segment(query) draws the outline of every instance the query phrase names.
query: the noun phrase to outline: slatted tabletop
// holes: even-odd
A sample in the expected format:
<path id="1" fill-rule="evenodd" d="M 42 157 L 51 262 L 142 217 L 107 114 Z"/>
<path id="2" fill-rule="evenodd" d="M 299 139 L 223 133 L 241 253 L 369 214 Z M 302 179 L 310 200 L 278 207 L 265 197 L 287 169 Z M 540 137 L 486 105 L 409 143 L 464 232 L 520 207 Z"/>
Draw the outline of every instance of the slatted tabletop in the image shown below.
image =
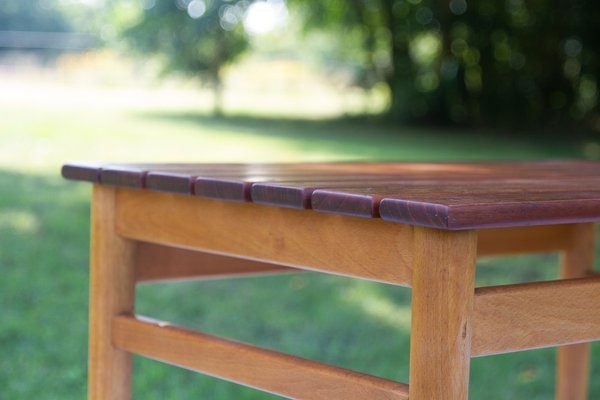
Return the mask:
<path id="1" fill-rule="evenodd" d="M 105 164 L 75 163 L 63 165 L 62 173 L 65 178 L 103 184 L 148 190 L 194 195 L 214 199 L 256 203 L 379 219 L 442 229 L 462 229 L 600 221 L 600 161 L 553 161 L 448 163 L 297 163 L 275 164 Z"/>

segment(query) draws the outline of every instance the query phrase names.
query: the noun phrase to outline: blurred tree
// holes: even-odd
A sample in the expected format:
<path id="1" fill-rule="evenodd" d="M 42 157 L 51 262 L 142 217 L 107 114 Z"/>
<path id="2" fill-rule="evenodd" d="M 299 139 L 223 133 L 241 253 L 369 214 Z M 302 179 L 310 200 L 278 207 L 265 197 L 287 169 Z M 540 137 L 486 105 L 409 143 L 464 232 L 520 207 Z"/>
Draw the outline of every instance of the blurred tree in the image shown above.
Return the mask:
<path id="1" fill-rule="evenodd" d="M 336 36 L 340 47 L 348 50 L 335 54 L 362 69 L 355 77 L 369 77 L 363 84 L 367 87 L 378 81 L 385 82 L 390 92 L 389 116 L 402 120 L 441 124 L 467 124 L 481 126 L 511 126 L 519 128 L 548 125 L 564 125 L 598 121 L 599 104 L 600 50 L 600 3 L 590 0 L 557 1 L 549 0 L 379 0 L 359 0 L 316 2 L 305 0 L 288 0 L 291 11 L 302 14 L 307 31 L 326 31 Z"/>
<path id="2" fill-rule="evenodd" d="M 136 51 L 146 54 L 159 54 L 165 62 L 166 70 L 172 72 L 179 72 L 199 78 L 212 87 L 214 94 L 214 112 L 221 113 L 222 85 L 221 75 L 223 67 L 234 60 L 247 47 L 247 40 L 241 23 L 245 10 L 249 6 L 249 1 L 206 0 L 142 0 L 143 11 L 124 31 L 124 36 Z M 115 17 L 128 12 L 121 8 L 121 12 L 114 12 Z M 123 3 L 116 1 L 115 6 L 123 8 Z"/>

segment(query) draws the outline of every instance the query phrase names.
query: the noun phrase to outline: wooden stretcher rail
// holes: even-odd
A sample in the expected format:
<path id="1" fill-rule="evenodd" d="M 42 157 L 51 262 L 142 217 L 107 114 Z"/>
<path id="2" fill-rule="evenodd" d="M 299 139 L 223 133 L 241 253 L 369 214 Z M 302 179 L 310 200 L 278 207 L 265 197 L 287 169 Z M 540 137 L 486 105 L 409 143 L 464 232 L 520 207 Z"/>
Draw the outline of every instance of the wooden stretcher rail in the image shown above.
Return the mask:
<path id="1" fill-rule="evenodd" d="M 557 346 L 600 340 L 600 276 L 565 280 L 480 288 L 476 289 L 474 307 L 472 356 L 479 356 L 506 353 L 538 348 Z"/>
<path id="2" fill-rule="evenodd" d="M 300 272 L 300 270 L 267 263 L 177 248 L 142 242 L 137 244 L 135 265 L 136 275 L 136 282 L 151 282 L 171 280 L 208 279 L 239 277 L 280 273 Z"/>
<path id="3" fill-rule="evenodd" d="M 118 316 L 113 319 L 113 343 L 117 348 L 182 367 L 283 396 L 296 399 L 327 400 L 335 398 L 350 400 L 366 399 L 375 400 L 408 400 L 408 385 L 340 368 L 226 339 L 184 329 L 153 320 L 137 318 L 132 316 Z"/>

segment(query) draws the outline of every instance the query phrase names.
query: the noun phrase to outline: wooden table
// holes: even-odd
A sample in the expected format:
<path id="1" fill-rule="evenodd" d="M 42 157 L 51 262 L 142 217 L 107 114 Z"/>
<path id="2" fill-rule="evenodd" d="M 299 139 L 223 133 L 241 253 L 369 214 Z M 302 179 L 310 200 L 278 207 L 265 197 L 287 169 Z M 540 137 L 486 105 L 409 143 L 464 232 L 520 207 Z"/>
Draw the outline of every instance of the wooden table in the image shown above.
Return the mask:
<path id="1" fill-rule="evenodd" d="M 67 164 L 62 171 L 65 178 L 94 182 L 92 212 L 89 399 L 130 399 L 132 352 L 291 398 L 310 399 L 374 399 L 449 400 L 468 399 L 470 358 L 558 345 L 557 400 L 580 400 L 587 397 L 589 348 L 586 343 L 600 338 L 600 277 L 594 275 L 595 229 L 593 222 L 600 220 L 600 163 L 579 161 L 544 161 L 536 162 L 459 163 L 210 164 L 131 164 L 123 165 Z M 136 282 L 293 271 L 300 268 L 413 288 L 409 384 L 400 383 L 189 330 L 134 315 L 134 291 Z M 477 256 L 540 252 L 561 252 L 561 280 L 474 288 L 475 265 Z"/>

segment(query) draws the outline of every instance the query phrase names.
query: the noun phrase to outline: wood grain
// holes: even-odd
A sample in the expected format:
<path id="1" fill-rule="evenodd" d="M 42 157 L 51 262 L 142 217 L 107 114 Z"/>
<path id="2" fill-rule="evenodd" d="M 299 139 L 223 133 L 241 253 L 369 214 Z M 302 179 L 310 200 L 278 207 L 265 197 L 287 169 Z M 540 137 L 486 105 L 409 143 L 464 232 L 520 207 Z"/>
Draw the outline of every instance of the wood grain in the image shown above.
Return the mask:
<path id="1" fill-rule="evenodd" d="M 409 397 L 414 400 L 427 399 L 464 400 L 468 399 L 469 374 L 471 351 L 471 333 L 475 270 L 477 233 L 473 231 L 450 232 L 417 227 L 414 231 L 414 257 L 410 361 Z"/>
<path id="2" fill-rule="evenodd" d="M 121 189 L 119 196 L 125 200 L 118 208 L 119 217 L 118 228 L 120 233 L 137 240 L 231 255 L 304 269 L 317 270 L 410 286 L 412 281 L 412 228 L 377 220 L 367 220 L 336 215 L 305 213 L 301 211 L 276 208 L 258 205 L 230 203 L 178 195 Z M 485 229 L 479 231 L 478 256 L 527 252 L 553 252 L 566 248 L 571 242 L 572 225 Z M 148 279 L 159 279 L 161 272 L 152 263 L 173 255 L 157 254 L 150 251 L 138 261 L 146 265 Z M 199 272 L 194 265 L 193 256 L 181 256 L 177 263 L 164 260 L 171 265 L 180 264 L 164 274 L 195 274 Z"/>
<path id="3" fill-rule="evenodd" d="M 269 179 L 263 182 L 253 183 L 251 190 L 251 198 L 253 202 L 264 204 L 302 209 L 308 209 L 312 208 L 312 193 L 317 190 L 340 188 L 352 188 L 359 189 L 362 187 L 370 185 L 387 186 L 392 185 L 398 177 L 397 175 L 381 174 L 363 174 L 316 175 L 309 177 L 287 177 L 279 179 Z M 406 185 L 415 184 L 411 182 Z"/>
<path id="4" fill-rule="evenodd" d="M 481 288 L 476 289 L 474 314 L 473 343 L 473 356 L 497 354 L 539 348 L 587 342 L 600 339 L 600 314 L 598 310 L 600 306 L 600 277 L 574 279 Z"/>
<path id="5" fill-rule="evenodd" d="M 100 172 L 103 164 L 93 163 L 69 163 L 62 166 L 61 173 L 64 178 L 67 179 L 83 181 L 95 183 L 100 183 Z"/>
<path id="6" fill-rule="evenodd" d="M 369 220 L 336 215 L 327 215 L 261 205 L 210 200 L 197 197 L 127 189 L 118 189 L 117 232 L 123 236 L 135 240 L 200 250 L 215 253 L 268 262 L 296 268 L 314 270 L 407 286 L 410 282 L 412 263 L 412 227 L 380 220 Z"/>
<path id="7" fill-rule="evenodd" d="M 102 400 L 107 399 L 122 400 L 129 399 L 131 395 L 131 358 L 129 354 L 114 347 L 111 341 L 111 334 L 113 317 L 124 312 L 133 312 L 135 283 L 134 274 L 135 242 L 119 237 L 115 232 L 115 189 L 109 186 L 95 185 L 93 191 L 92 213 L 91 218 L 90 296 L 89 355 L 88 398 L 92 400 Z"/>
<path id="8" fill-rule="evenodd" d="M 239 342 L 184 329 L 157 321 L 126 316 L 119 316 L 114 319 L 113 342 L 121 349 L 189 369 L 290 398 L 318 400 L 343 399 L 404 400 L 408 398 L 407 385 L 388 380 L 245 344 Z"/>
<path id="9" fill-rule="evenodd" d="M 206 279 L 227 278 L 279 273 L 299 272 L 299 270 L 278 265 L 255 261 L 165 246 L 148 243 L 139 242 L 136 254 L 135 266 L 137 282 L 152 282 L 174 280 Z"/>
<path id="10" fill-rule="evenodd" d="M 250 193 L 253 181 L 245 181 L 242 179 L 237 179 L 234 177 L 196 177 L 194 181 L 194 194 L 207 198 L 233 201 L 246 202 L 251 201 L 251 195 Z"/>
<path id="11" fill-rule="evenodd" d="M 478 256 L 510 255 L 519 254 L 546 253 L 554 253 L 564 251 L 572 246 L 574 233 L 578 230 L 578 224 L 559 224 L 557 225 L 546 225 L 500 228 L 491 228 L 478 230 L 478 248 L 477 252 Z"/>
<path id="12" fill-rule="evenodd" d="M 583 343 L 558 348 L 557 359 L 557 377 L 556 400 L 584 400 L 588 398 L 590 354 L 590 343 Z M 579 224 L 573 226 L 571 237 L 567 247 L 561 255 L 561 278 L 566 279 L 592 276 L 595 262 L 596 244 L 596 228 L 594 224 Z"/>
<path id="13" fill-rule="evenodd" d="M 321 170 L 316 169 L 316 165 L 312 165 L 310 169 L 306 170 L 297 166 L 266 171 L 262 174 L 246 175 L 233 175 L 229 174 L 206 176 L 195 176 L 194 192 L 199 196 L 216 199 L 239 201 L 253 201 L 258 203 L 305 209 L 310 208 L 310 193 L 320 187 L 329 187 L 333 185 L 350 186 L 364 186 L 366 182 L 394 179 L 394 175 L 360 173 L 350 173 L 342 169 L 345 164 L 333 164 L 327 168 L 323 165 Z M 299 204 L 297 202 L 298 195 L 305 197 L 305 201 Z M 341 170 L 332 170 L 332 167 L 337 168 Z"/>
<path id="14" fill-rule="evenodd" d="M 413 177 L 396 176 L 396 182 L 389 179 L 381 180 L 375 176 L 368 182 L 334 182 L 328 185 L 324 183 L 321 187 L 306 187 L 312 196 L 312 208 L 319 211 L 345 214 L 371 218 L 380 216 L 379 208 L 383 205 L 385 218 L 392 220 L 419 221 L 424 218 L 428 218 L 424 226 L 443 228 L 447 223 L 453 205 L 467 205 L 481 200 L 488 203 L 492 200 L 497 199 L 503 202 L 524 200 L 542 193 L 544 197 L 552 198 L 555 193 L 560 196 L 578 191 L 583 187 L 590 191 L 600 192 L 600 182 L 596 179 L 536 179 L 517 177 L 480 176 L 470 177 L 459 174 L 455 175 L 439 176 L 417 175 Z"/>
<path id="15" fill-rule="evenodd" d="M 68 178 L 99 182 L 118 186 L 197 195 L 209 198 L 266 204 L 372 218 L 382 218 L 391 221 L 440 229 L 472 229 L 517 226 L 591 222 L 600 220 L 600 163 L 583 161 L 533 161 L 528 162 L 426 163 L 348 163 L 234 164 L 115 164 L 103 165 L 67 164 L 63 169 L 63 175 Z"/>
<path id="16" fill-rule="evenodd" d="M 433 195 L 393 197 L 383 198 L 380 203 L 380 214 L 383 219 L 410 224 L 415 224 L 443 229 L 462 229 L 549 224 L 587 222 L 598 219 L 600 191 L 528 191 L 524 190 L 518 193 L 463 194 L 459 195 Z"/>
<path id="17" fill-rule="evenodd" d="M 150 190 L 162 191 L 166 192 L 186 194 L 194 194 L 194 184 L 195 176 L 189 173 L 171 172 L 153 172 L 151 171 L 146 174 L 145 183 L 145 187 Z"/>

